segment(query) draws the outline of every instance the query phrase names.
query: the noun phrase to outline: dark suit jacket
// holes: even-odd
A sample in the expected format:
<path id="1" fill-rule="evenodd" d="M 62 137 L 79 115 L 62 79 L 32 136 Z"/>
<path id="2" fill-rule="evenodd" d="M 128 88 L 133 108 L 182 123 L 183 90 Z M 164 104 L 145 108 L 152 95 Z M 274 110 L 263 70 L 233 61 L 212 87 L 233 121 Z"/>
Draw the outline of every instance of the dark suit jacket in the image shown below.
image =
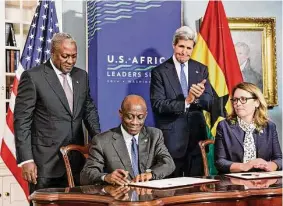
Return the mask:
<path id="1" fill-rule="evenodd" d="M 130 157 L 120 127 L 117 127 L 96 136 L 92 139 L 92 143 L 89 152 L 89 156 L 83 169 L 81 172 L 81 179 L 80 177 L 81 184 L 93 184 L 101 181 L 102 176 L 112 172 L 117 169 L 123 169 L 129 172 L 130 179 L 134 178 Z M 162 132 L 158 129 L 150 127 L 144 127 L 139 135 L 138 149 L 139 151 L 139 168 L 141 173 L 145 173 L 146 169 L 151 169 L 154 175 L 155 179 L 161 179 L 169 175 L 174 171 L 175 167 L 173 160 L 164 144 Z"/>
<path id="2" fill-rule="evenodd" d="M 245 133 L 240 127 L 237 122 L 233 124 L 227 120 L 223 120 L 218 124 L 216 137 L 215 142 L 215 163 L 217 170 L 221 173 L 230 173 L 230 167 L 233 162 L 243 163 L 244 150 L 243 145 Z M 267 161 L 274 161 L 278 166 L 278 170 L 282 170 L 282 153 L 278 139 L 276 128 L 275 124 L 269 121 L 267 125 L 263 130 L 263 132 L 254 131 L 253 136 L 255 141 L 256 149 L 256 154 L 257 158 L 261 158 Z"/>
<path id="3" fill-rule="evenodd" d="M 24 72 L 21 77 L 18 90 L 14 112 L 14 122 L 15 138 L 17 162 L 20 163 L 33 158 L 37 166 L 39 177 L 58 177 L 63 175 L 66 170 L 64 164 L 62 157 L 59 150 L 62 145 L 75 144 L 84 145 L 84 138 L 82 126 L 82 119 L 91 136 L 100 132 L 99 120 L 97 110 L 92 101 L 90 94 L 87 74 L 84 70 L 74 67 L 71 72 L 74 98 L 74 103 L 73 114 L 71 113 L 65 93 L 55 72 L 49 60 L 48 62 Z"/>
<path id="4" fill-rule="evenodd" d="M 206 130 L 206 124 L 202 109 L 209 110 L 213 95 L 211 86 L 208 80 L 208 74 L 207 67 L 200 63 L 191 59 L 188 62 L 188 73 L 189 79 L 188 84 L 188 88 L 190 88 L 192 84 L 200 83 L 203 79 L 207 79 L 204 92 L 199 99 L 199 103 L 192 103 L 188 111 L 185 111 L 185 100 L 172 57 L 170 59 L 152 70 L 151 75 L 150 95 L 152 108 L 154 115 L 156 126 L 162 130 L 164 135 L 165 144 L 173 158 L 178 158 L 183 157 L 188 150 L 192 154 L 199 154 L 200 152 L 198 144 L 199 141 L 206 139 L 207 135 Z"/>

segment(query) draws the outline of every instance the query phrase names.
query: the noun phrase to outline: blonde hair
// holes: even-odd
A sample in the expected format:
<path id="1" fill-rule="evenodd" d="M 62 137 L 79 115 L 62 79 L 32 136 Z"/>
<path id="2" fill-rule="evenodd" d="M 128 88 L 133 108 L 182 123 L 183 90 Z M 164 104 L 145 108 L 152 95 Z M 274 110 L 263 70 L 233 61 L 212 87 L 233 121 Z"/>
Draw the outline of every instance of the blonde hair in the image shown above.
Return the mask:
<path id="1" fill-rule="evenodd" d="M 241 83 L 240 83 L 234 87 L 232 93 L 232 97 L 233 97 L 235 92 L 237 89 L 241 89 L 248 92 L 259 102 L 259 106 L 256 109 L 254 113 L 254 123 L 259 130 L 260 130 L 267 125 L 268 120 L 267 109 L 267 104 L 263 95 L 260 89 L 254 84 L 247 82 L 243 82 Z M 229 120 L 235 120 L 237 117 L 237 113 L 236 115 L 235 111 L 233 107 L 232 113 L 226 118 Z"/>

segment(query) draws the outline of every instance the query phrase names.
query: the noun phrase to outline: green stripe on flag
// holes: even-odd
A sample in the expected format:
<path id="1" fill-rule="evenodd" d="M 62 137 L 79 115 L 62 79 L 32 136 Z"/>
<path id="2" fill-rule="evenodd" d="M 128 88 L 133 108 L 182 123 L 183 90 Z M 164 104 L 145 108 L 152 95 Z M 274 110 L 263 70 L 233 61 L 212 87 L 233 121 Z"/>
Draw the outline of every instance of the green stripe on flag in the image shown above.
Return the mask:
<path id="1" fill-rule="evenodd" d="M 210 175 L 216 175 L 218 172 L 215 166 L 214 161 L 214 144 L 210 144 L 209 147 L 209 152 L 207 153 L 207 157 L 209 172 Z M 207 134 L 208 139 L 215 139 L 211 132 L 210 128 L 209 128 L 207 124 L 206 128 Z"/>

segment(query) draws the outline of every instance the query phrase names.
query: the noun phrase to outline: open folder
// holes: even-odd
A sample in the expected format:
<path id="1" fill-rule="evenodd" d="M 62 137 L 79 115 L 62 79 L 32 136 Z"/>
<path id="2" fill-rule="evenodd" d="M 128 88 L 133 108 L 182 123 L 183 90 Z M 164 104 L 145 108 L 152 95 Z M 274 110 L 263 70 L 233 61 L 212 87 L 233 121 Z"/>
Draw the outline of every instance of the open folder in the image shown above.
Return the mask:
<path id="1" fill-rule="evenodd" d="M 190 186 L 210 183 L 217 182 L 220 180 L 208 179 L 201 178 L 185 177 L 179 177 L 177 178 L 171 178 L 159 180 L 155 180 L 144 182 L 131 183 L 128 185 L 143 187 L 159 189 L 163 189 L 177 187 L 186 186 Z"/>
<path id="2" fill-rule="evenodd" d="M 282 171 L 278 171 L 274 172 L 253 172 L 237 173 L 226 174 L 224 175 L 236 178 L 244 179 L 249 180 L 258 179 L 271 178 L 275 178 L 282 177 Z"/>

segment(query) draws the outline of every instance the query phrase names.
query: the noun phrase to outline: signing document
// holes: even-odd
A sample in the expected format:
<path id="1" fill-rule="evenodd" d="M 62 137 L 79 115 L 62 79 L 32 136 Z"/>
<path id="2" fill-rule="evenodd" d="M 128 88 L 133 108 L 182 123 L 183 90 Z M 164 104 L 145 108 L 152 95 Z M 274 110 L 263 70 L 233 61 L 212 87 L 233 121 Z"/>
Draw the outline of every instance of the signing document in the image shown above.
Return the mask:
<path id="1" fill-rule="evenodd" d="M 141 182 L 131 183 L 128 185 L 136 186 L 152 188 L 159 189 L 164 189 L 168 188 L 186 186 L 190 186 L 210 183 L 217 182 L 220 180 L 208 179 L 199 178 L 187 177 L 179 177 L 177 178 L 171 178 L 159 180 L 154 180 L 145 182 Z"/>

